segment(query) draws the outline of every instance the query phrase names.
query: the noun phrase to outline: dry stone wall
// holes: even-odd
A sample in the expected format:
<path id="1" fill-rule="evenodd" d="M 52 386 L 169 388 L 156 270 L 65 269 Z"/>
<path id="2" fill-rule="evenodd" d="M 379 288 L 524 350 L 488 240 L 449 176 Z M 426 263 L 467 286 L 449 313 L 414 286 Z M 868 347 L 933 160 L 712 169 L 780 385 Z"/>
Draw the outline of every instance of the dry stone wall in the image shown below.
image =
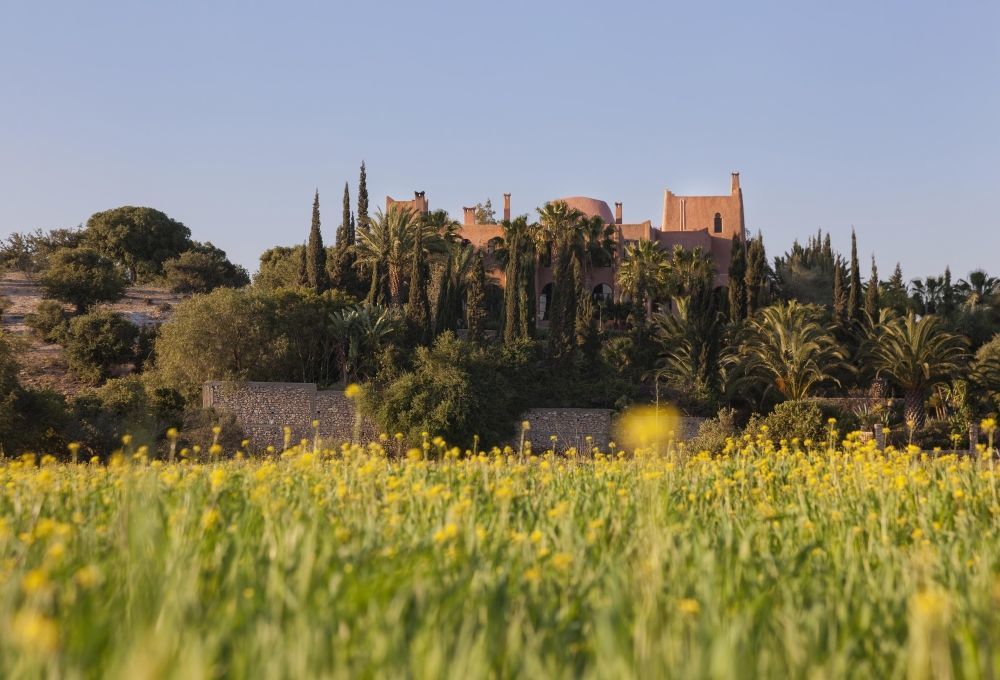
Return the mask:
<path id="1" fill-rule="evenodd" d="M 373 422 L 363 416 L 357 424 L 354 403 L 338 390 L 318 390 L 314 383 L 248 382 L 244 383 L 210 382 L 203 385 L 203 407 L 233 414 L 242 427 L 254 450 L 262 450 L 269 446 L 280 449 L 284 442 L 284 427 L 290 427 L 291 443 L 313 438 L 312 421 L 319 421 L 319 435 L 328 442 L 337 443 L 353 439 L 355 427 L 359 427 L 360 441 L 373 441 L 380 432 Z M 608 409 L 539 408 L 526 411 L 521 418 L 531 424 L 525 436 L 536 452 L 550 448 L 555 440 L 555 448 L 560 451 L 572 447 L 582 452 L 595 447 L 605 450 L 613 439 L 614 425 L 612 411 Z M 696 434 L 699 419 L 685 419 L 678 438 L 687 438 Z M 516 449 L 520 442 L 520 423 L 515 436 L 507 443 Z"/>
<path id="2" fill-rule="evenodd" d="M 525 439 L 531 442 L 533 452 L 543 451 L 551 447 L 555 436 L 555 448 L 560 451 L 572 447 L 580 451 L 589 451 L 595 446 L 605 450 L 611 440 L 612 422 L 612 411 L 607 409 L 546 408 L 528 410 L 521 419 L 530 422 L 530 429 L 525 434 Z M 520 442 L 520 433 L 510 445 L 517 447 Z"/>
<path id="3" fill-rule="evenodd" d="M 203 385 L 203 407 L 233 414 L 242 427 L 254 450 L 262 450 L 271 445 L 279 449 L 284 445 L 284 427 L 290 427 L 291 443 L 313 438 L 312 421 L 319 421 L 320 437 L 335 441 L 346 441 L 352 438 L 355 425 L 355 411 L 353 402 L 345 397 L 341 390 L 318 390 L 316 385 L 311 383 L 248 382 L 244 383 L 210 382 Z M 362 418 L 360 436 L 366 440 L 377 436 L 377 430 L 371 422 Z"/>

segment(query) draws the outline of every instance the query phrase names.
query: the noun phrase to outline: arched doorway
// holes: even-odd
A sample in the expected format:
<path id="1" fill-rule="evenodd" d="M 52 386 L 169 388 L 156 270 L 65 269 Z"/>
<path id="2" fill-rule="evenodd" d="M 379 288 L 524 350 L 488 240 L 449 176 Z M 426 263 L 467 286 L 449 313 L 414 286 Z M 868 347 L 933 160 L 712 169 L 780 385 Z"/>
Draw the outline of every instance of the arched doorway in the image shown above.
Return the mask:
<path id="1" fill-rule="evenodd" d="M 551 304 L 553 287 L 552 283 L 548 283 L 543 288 L 538 300 L 538 315 L 539 319 L 548 321 L 549 317 L 549 313 L 551 308 Z"/>

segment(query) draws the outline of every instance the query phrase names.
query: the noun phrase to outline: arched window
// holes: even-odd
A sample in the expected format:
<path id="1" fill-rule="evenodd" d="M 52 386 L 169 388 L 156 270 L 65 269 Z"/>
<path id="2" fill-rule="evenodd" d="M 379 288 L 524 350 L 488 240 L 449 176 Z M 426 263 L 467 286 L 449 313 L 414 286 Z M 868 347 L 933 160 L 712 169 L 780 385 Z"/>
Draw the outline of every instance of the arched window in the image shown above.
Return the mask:
<path id="1" fill-rule="evenodd" d="M 717 212 L 714 217 L 714 233 L 722 233 L 723 229 L 723 223 L 721 214 Z"/>
<path id="2" fill-rule="evenodd" d="M 611 286 L 606 283 L 600 283 L 593 288 L 592 295 L 593 301 L 596 303 L 606 303 L 612 301 L 613 291 Z"/>

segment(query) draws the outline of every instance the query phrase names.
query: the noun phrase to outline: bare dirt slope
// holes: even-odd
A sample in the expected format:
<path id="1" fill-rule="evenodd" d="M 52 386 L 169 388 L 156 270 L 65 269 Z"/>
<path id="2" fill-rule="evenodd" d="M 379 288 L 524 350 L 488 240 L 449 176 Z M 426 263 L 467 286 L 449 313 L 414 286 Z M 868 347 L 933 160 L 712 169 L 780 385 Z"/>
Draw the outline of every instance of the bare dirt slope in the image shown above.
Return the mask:
<path id="1" fill-rule="evenodd" d="M 24 322 L 25 315 L 34 311 L 43 298 L 40 286 L 20 273 L 7 273 L 0 280 L 0 294 L 10 301 L 7 309 L 0 320 L 0 325 L 4 331 L 11 334 L 20 345 L 19 360 L 22 366 L 20 378 L 25 387 L 50 388 L 72 397 L 87 386 L 70 372 L 63 357 L 63 351 L 61 345 L 46 343 L 33 336 Z M 129 289 L 122 300 L 102 307 L 122 313 L 132 322 L 141 325 L 161 322 L 169 316 L 170 310 L 161 305 L 174 306 L 182 297 L 172 293 L 163 288 L 143 286 Z"/>

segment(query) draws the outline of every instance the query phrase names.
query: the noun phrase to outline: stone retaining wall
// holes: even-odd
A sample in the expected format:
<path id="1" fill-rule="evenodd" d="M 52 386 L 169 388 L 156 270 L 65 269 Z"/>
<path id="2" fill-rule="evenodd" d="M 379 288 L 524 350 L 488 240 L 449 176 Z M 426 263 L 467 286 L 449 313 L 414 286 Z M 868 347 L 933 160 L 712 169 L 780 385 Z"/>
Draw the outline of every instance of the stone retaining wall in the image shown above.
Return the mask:
<path id="1" fill-rule="evenodd" d="M 355 423 L 355 411 L 353 403 L 340 390 L 318 390 L 316 384 L 308 383 L 248 382 L 244 383 L 209 382 L 203 386 L 203 407 L 233 414 L 242 427 L 254 450 L 260 450 L 272 445 L 280 450 L 284 443 L 284 427 L 291 427 L 291 443 L 296 443 L 303 439 L 313 439 L 312 421 L 318 420 L 320 437 L 337 441 L 352 440 Z M 378 431 L 371 422 L 362 417 L 361 438 L 366 441 L 377 437 Z"/>
<path id="2" fill-rule="evenodd" d="M 607 409 L 546 408 L 528 410 L 521 419 L 530 422 L 530 430 L 525 433 L 525 439 L 532 443 L 532 450 L 536 452 L 543 451 L 551 447 L 553 443 L 551 437 L 556 437 L 555 448 L 560 451 L 572 447 L 582 452 L 590 451 L 595 445 L 605 451 L 611 439 L 612 421 L 612 411 Z M 512 447 L 517 448 L 520 442 L 520 424 L 518 432 L 510 443 Z M 586 437 L 591 437 L 589 443 Z"/>
<path id="3" fill-rule="evenodd" d="M 320 390 L 312 383 L 249 382 L 243 383 L 208 382 L 203 387 L 203 407 L 233 414 L 244 430 L 253 450 L 261 450 L 271 445 L 280 450 L 284 442 L 284 427 L 291 427 L 291 443 L 313 438 L 312 420 L 318 421 L 320 437 L 336 444 L 353 439 L 355 420 L 354 404 L 340 390 Z M 560 451 L 573 447 L 582 452 L 589 451 L 595 446 L 605 451 L 615 435 L 611 409 L 557 408 L 530 409 L 521 417 L 532 425 L 525 436 L 536 453 L 551 447 L 555 436 L 555 448 Z M 360 425 L 360 440 L 366 442 L 377 439 L 380 430 L 369 419 L 362 417 Z M 677 438 L 685 439 L 697 433 L 697 426 L 701 419 L 684 418 Z M 517 423 L 515 436 L 507 443 L 516 449 L 520 442 L 520 423 Z M 494 443 L 482 442 L 487 448 Z"/>

